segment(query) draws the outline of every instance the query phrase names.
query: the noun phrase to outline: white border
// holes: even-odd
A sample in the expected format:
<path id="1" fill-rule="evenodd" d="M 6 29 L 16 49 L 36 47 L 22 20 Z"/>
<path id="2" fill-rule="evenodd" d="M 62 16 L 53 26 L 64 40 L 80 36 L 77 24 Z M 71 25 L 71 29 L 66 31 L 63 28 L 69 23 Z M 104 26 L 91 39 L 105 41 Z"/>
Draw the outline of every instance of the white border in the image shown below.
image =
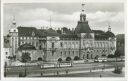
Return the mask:
<path id="1" fill-rule="evenodd" d="M 98 81 L 126 81 L 127 78 L 125 78 L 128 77 L 127 75 L 127 71 L 126 73 L 125 77 L 122 78 L 89 78 L 91 77 L 87 78 L 81 77 L 72 78 L 68 77 L 64 78 L 57 77 L 53 78 L 46 77 L 42 78 L 44 77 L 40 78 L 34 78 L 36 77 L 32 78 L 14 78 L 16 77 L 10 78 L 5 78 L 4 75 L 4 62 L 3 47 L 3 4 L 6 3 L 46 3 L 44 2 L 52 3 L 56 2 L 57 3 L 63 3 L 61 2 L 66 3 L 72 2 L 74 3 L 78 3 L 78 2 L 80 3 L 84 0 L 2 0 L 1 5 L 1 80 L 8 81 L 12 80 L 13 81 L 18 81 L 16 80 L 20 81 L 24 81 L 22 80 L 29 81 L 27 80 L 31 81 L 29 80 L 33 81 L 37 80 L 38 81 L 43 81 L 41 80 L 46 81 L 52 81 L 50 80 L 55 81 L 67 81 L 65 80 L 71 81 L 69 80 L 74 81 L 81 81 L 81 80 L 85 81 L 89 80 L 87 81 L 95 81 L 93 80 Z M 106 3 L 112 2 L 110 3 L 118 2 L 120 3 L 121 2 L 125 4 L 124 6 L 125 8 L 125 16 L 127 15 L 126 8 L 127 10 L 127 0 L 86 0 L 86 2 L 108 2 Z M 125 17 L 125 33 L 125 37 L 128 37 L 127 34 L 128 34 L 127 30 L 128 28 L 127 29 L 127 24 L 126 20 L 127 22 L 127 17 Z M 125 42 L 125 48 L 127 48 L 127 42 Z M 126 63 L 125 70 L 126 72 L 127 70 L 127 65 Z M 125 53 L 126 57 L 127 57 L 126 52 L 127 54 L 127 50 L 125 50 Z M 125 41 L 128 41 L 126 38 Z M 127 63 L 127 59 L 126 60 Z"/>

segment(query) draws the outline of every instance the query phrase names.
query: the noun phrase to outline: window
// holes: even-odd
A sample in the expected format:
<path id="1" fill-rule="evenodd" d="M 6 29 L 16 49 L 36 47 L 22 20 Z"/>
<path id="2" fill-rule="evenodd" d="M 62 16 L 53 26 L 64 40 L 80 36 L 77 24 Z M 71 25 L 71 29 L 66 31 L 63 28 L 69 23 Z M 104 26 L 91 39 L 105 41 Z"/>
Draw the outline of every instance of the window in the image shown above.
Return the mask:
<path id="1" fill-rule="evenodd" d="M 54 48 L 54 43 L 52 43 L 52 48 Z"/>
<path id="2" fill-rule="evenodd" d="M 38 42 L 36 42 L 36 46 L 38 46 Z"/>
<path id="3" fill-rule="evenodd" d="M 24 39 L 27 39 L 27 37 L 24 37 Z"/>
<path id="4" fill-rule="evenodd" d="M 102 41 L 100 44 L 102 48 Z"/>
<path id="5" fill-rule="evenodd" d="M 69 50 L 69 54 L 70 56 L 70 52 Z"/>
<path id="6" fill-rule="evenodd" d="M 69 42 L 69 45 L 71 45 L 71 42 Z"/>
<path id="7" fill-rule="evenodd" d="M 74 51 L 72 51 L 73 56 L 74 55 Z"/>
<path id="8" fill-rule="evenodd" d="M 22 37 L 19 38 L 22 39 Z"/>
<path id="9" fill-rule="evenodd" d="M 8 53 L 9 52 L 6 52 L 6 56 Z"/>
<path id="10" fill-rule="evenodd" d="M 62 55 L 62 50 L 61 52 L 61 57 Z"/>
<path id="11" fill-rule="evenodd" d="M 40 51 L 42 47 L 41 48 L 41 44 L 39 47 Z"/>
<path id="12" fill-rule="evenodd" d="M 65 52 L 65 57 L 66 55 L 66 50 Z"/>
<path id="13" fill-rule="evenodd" d="M 61 41 L 60 46 L 63 47 L 63 43 Z"/>

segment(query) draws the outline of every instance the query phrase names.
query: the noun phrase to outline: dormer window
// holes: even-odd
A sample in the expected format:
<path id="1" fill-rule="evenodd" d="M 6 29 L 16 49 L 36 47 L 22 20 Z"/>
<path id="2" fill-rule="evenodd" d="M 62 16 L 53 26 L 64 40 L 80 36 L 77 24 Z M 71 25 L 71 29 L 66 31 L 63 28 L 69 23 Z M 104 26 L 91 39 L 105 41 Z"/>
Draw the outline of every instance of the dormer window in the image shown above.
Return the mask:
<path id="1" fill-rule="evenodd" d="M 35 34 L 36 33 L 32 32 L 32 36 L 35 36 Z"/>

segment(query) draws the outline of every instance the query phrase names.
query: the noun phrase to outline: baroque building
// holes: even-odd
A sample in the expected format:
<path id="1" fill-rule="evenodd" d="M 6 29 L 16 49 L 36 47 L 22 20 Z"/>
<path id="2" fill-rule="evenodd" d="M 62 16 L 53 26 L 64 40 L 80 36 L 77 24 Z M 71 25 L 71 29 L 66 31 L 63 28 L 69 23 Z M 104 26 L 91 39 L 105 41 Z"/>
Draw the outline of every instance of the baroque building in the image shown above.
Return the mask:
<path id="1" fill-rule="evenodd" d="M 21 60 L 21 58 L 22 54 L 26 52 L 30 54 L 31 59 L 29 60 L 33 60 L 56 61 L 60 58 L 63 60 L 64 60 L 69 57 L 72 59 L 76 58 L 74 57 L 78 57 L 81 59 L 95 59 L 103 56 L 107 56 L 110 54 L 114 54 L 114 53 L 116 49 L 116 39 L 114 34 L 112 33 L 111 28 L 109 25 L 108 30 L 109 31 L 105 32 L 101 30 L 92 30 L 90 27 L 86 18 L 84 7 L 85 4 L 82 4 L 83 8 L 80 15 L 80 19 L 77 24 L 76 28 L 75 28 L 71 30 L 65 27 L 61 28 L 62 29 L 55 30 L 51 28 L 47 29 L 38 29 L 34 27 L 24 27 L 18 26 L 16 29 L 16 22 L 13 22 L 14 29 L 12 29 L 9 31 L 10 41 L 11 39 L 10 45 L 12 49 L 12 54 L 10 55 L 16 55 L 16 59 Z"/>

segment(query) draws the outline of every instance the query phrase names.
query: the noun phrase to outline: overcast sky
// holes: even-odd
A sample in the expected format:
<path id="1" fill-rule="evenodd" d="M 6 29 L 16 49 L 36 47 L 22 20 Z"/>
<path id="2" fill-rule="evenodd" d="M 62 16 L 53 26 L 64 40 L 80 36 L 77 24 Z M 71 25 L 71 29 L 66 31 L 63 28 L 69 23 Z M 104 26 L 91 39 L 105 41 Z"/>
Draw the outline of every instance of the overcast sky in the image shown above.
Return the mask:
<path id="1" fill-rule="evenodd" d="M 79 17 L 81 9 L 81 3 L 18 3 L 8 3 L 4 4 L 4 34 L 5 36 L 8 32 L 8 30 L 12 28 L 11 26 L 12 18 L 13 20 L 13 15 L 15 15 L 17 26 L 23 26 L 30 27 L 30 26 L 38 28 L 49 26 L 50 26 L 50 15 L 51 17 L 51 26 L 54 28 L 63 28 L 61 27 L 75 28 L 79 19 Z M 120 33 L 124 33 L 124 4 L 122 3 L 94 3 L 90 2 L 92 3 L 86 3 L 86 7 L 85 8 L 87 16 L 87 20 L 89 21 L 90 28 L 93 29 L 107 31 L 108 25 L 109 24 L 111 25 L 112 31 L 113 32 L 116 34 Z"/>

